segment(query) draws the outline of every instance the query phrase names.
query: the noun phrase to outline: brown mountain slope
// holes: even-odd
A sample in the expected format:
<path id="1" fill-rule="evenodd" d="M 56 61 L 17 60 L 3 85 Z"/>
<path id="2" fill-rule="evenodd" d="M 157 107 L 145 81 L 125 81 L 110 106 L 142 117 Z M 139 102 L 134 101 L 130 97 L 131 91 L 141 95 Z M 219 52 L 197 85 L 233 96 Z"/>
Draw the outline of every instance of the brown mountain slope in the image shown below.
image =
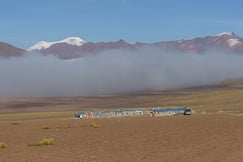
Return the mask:
<path id="1" fill-rule="evenodd" d="M 24 54 L 25 52 L 25 50 L 18 48 L 15 47 L 11 45 L 1 42 L 0 43 L 0 57 L 4 57 L 5 58 L 15 56 L 20 56 Z"/>

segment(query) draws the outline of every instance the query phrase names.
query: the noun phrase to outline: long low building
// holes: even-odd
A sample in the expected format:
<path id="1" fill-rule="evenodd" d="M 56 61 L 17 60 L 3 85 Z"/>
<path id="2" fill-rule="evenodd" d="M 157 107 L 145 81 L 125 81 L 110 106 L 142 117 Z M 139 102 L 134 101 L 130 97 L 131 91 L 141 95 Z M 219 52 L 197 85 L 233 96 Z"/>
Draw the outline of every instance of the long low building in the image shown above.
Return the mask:
<path id="1" fill-rule="evenodd" d="M 154 117 L 158 116 L 179 115 L 191 115 L 191 109 L 187 107 L 180 108 L 180 107 L 178 108 L 161 108 L 143 109 L 133 109 L 125 110 L 107 111 L 94 111 L 76 112 L 74 115 L 75 118 L 81 118 L 79 119 L 88 118 L 102 118 L 117 117 L 136 116 L 150 116 Z"/>

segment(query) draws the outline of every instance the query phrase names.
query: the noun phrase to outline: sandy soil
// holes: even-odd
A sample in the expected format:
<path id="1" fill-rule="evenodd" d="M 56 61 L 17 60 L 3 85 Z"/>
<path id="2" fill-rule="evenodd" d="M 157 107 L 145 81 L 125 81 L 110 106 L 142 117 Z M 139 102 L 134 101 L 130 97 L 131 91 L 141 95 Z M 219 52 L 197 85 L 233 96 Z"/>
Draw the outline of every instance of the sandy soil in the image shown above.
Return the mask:
<path id="1" fill-rule="evenodd" d="M 243 162 L 243 116 L 226 114 L 212 114 L 210 115 L 175 116 L 167 117 L 157 117 L 153 118 L 147 117 L 134 117 L 103 119 L 87 119 L 83 120 L 67 118 L 65 119 L 48 119 L 28 120 L 18 121 L 21 125 L 13 125 L 13 121 L 0 121 L 0 141 L 7 143 L 8 147 L 4 149 L 0 149 L 0 162 L 79 162 L 83 161 L 120 162 L 138 161 L 155 162 L 159 162 L 163 161 L 170 162 L 176 161 L 185 162 Z M 34 143 L 48 137 L 52 137 L 57 141 L 55 145 L 32 147 L 27 146 L 27 144 Z M 94 121 L 100 128 L 83 127 L 88 125 Z M 51 129 L 41 129 L 46 125 Z M 57 129 L 55 127 L 63 127 Z"/>

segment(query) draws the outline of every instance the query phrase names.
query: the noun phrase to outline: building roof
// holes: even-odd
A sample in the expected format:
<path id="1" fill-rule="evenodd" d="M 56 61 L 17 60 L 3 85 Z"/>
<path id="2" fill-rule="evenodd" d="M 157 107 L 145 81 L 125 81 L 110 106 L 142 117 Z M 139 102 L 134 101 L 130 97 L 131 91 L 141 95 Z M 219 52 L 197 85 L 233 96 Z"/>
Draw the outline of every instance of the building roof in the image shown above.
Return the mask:
<path id="1" fill-rule="evenodd" d="M 156 112 L 170 112 L 181 111 L 185 111 L 190 108 L 186 107 L 182 107 L 184 108 L 177 107 L 179 108 L 164 108 L 154 109 L 151 111 Z"/>

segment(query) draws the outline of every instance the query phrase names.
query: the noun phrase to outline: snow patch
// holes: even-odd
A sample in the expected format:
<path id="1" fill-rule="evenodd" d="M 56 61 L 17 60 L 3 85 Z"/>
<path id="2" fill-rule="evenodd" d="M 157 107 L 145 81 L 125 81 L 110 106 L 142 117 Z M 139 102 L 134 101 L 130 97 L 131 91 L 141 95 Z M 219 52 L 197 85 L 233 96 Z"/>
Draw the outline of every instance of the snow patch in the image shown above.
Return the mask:
<path id="1" fill-rule="evenodd" d="M 234 33 L 232 32 L 223 32 L 219 34 L 217 34 L 217 36 L 221 36 L 225 35 L 234 36 Z"/>
<path id="2" fill-rule="evenodd" d="M 41 41 L 37 43 L 31 47 L 26 50 L 29 51 L 38 51 L 46 49 L 55 44 L 60 43 L 66 43 L 72 45 L 80 46 L 84 44 L 87 41 L 85 41 L 78 37 L 69 37 L 60 41 L 51 42 Z"/>
<path id="3" fill-rule="evenodd" d="M 227 40 L 230 47 L 233 47 L 237 45 L 238 44 L 242 44 L 240 43 L 242 42 L 237 39 L 235 39 L 231 38 Z"/>

